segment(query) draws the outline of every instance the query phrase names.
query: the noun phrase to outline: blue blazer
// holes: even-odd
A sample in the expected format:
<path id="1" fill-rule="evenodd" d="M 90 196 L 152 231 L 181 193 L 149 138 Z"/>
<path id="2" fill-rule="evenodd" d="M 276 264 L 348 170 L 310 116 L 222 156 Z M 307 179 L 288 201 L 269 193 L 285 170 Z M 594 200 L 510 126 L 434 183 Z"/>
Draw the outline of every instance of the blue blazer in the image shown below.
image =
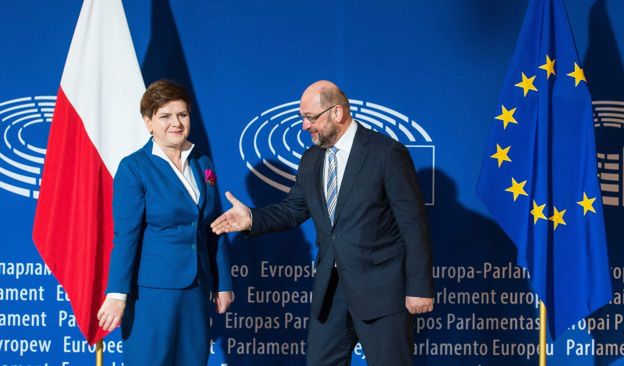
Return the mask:
<path id="1" fill-rule="evenodd" d="M 151 154 L 153 143 L 151 139 L 145 146 L 122 160 L 114 179 L 113 194 L 114 241 L 111 257 L 107 292 L 132 293 L 135 285 L 155 288 L 178 289 L 188 287 L 196 278 L 200 286 L 216 291 L 227 291 L 232 289 L 229 262 L 223 240 L 213 234 L 209 226 L 217 215 L 215 202 L 216 190 L 205 178 L 205 171 L 213 168 L 211 161 L 193 150 L 187 160 L 196 180 L 200 195 L 199 204 L 194 202 L 168 163 L 160 157 Z"/>

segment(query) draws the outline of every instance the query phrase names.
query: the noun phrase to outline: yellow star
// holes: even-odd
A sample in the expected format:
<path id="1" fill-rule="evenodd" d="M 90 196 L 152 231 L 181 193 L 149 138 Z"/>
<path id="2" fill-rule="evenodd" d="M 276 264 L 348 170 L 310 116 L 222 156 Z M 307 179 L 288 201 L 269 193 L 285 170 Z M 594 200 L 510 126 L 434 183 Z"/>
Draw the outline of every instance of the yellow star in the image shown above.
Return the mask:
<path id="1" fill-rule="evenodd" d="M 522 88 L 524 92 L 524 94 L 525 98 L 529 91 L 530 90 L 534 91 L 538 91 L 538 90 L 533 84 L 535 77 L 536 76 L 533 76 L 529 78 L 523 73 L 522 74 L 522 81 L 514 85 L 521 88 Z"/>
<path id="2" fill-rule="evenodd" d="M 504 105 L 501 105 L 501 109 L 502 113 L 494 118 L 503 121 L 504 125 L 504 129 L 506 129 L 507 125 L 510 123 L 518 124 L 518 123 L 513 116 L 516 110 L 516 108 L 510 109 L 512 110 L 507 110 Z"/>
<path id="3" fill-rule="evenodd" d="M 496 147 L 497 152 L 490 156 L 492 158 L 497 159 L 498 163 L 498 164 L 499 169 L 504 161 L 511 162 L 511 160 L 508 156 L 509 151 L 511 146 L 509 146 L 503 149 L 500 145 L 497 144 Z"/>
<path id="4" fill-rule="evenodd" d="M 579 84 L 581 80 L 586 82 L 587 84 L 587 81 L 585 77 L 583 69 L 579 67 L 575 62 L 574 64 L 574 71 L 567 74 L 567 76 L 573 77 L 575 80 L 575 88 Z"/>
<path id="5" fill-rule="evenodd" d="M 593 198 L 588 198 L 586 194 L 587 193 L 583 193 L 583 199 L 582 201 L 578 201 L 577 204 L 583 207 L 584 211 L 584 217 L 588 211 L 590 211 L 594 213 L 596 213 L 595 208 L 594 210 L 593 204 L 596 199 L 595 197 Z"/>
<path id="6" fill-rule="evenodd" d="M 535 225 L 539 219 L 547 220 L 546 216 L 544 215 L 543 211 L 546 205 L 546 204 L 540 205 L 542 206 L 538 205 L 537 204 L 534 200 L 533 203 L 533 209 L 529 212 L 533 215 L 534 223 Z"/>
<path id="7" fill-rule="evenodd" d="M 563 218 L 564 214 L 565 214 L 566 210 L 558 211 L 556 207 L 553 207 L 554 211 L 554 214 L 548 218 L 549 220 L 553 221 L 554 225 L 554 230 L 556 230 L 558 225 L 560 224 L 565 225 L 567 225 Z"/>
<path id="8" fill-rule="evenodd" d="M 525 185 L 527 181 L 526 180 L 518 183 L 512 176 L 512 186 L 504 190 L 512 193 L 514 198 L 514 202 L 516 201 L 519 195 L 529 196 L 528 195 L 524 189 L 524 185 Z"/>
<path id="9" fill-rule="evenodd" d="M 555 64 L 556 60 L 555 59 L 551 60 L 547 54 L 546 57 L 546 63 L 538 67 L 541 69 L 545 70 L 547 73 L 547 78 L 548 80 L 551 75 L 556 75 L 555 68 Z"/>

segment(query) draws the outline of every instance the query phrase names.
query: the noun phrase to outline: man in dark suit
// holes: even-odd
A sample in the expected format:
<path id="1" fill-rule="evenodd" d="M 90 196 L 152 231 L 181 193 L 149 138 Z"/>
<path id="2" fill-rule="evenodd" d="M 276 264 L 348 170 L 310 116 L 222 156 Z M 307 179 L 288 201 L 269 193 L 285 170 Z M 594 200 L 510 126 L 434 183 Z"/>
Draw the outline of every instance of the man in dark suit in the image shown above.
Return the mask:
<path id="1" fill-rule="evenodd" d="M 262 208 L 250 210 L 228 192 L 226 196 L 234 206 L 211 224 L 215 233 L 246 231 L 251 236 L 294 228 L 312 216 L 316 227 L 318 252 L 308 337 L 307 365 L 349 365 L 352 351 L 358 340 L 362 343 L 368 364 L 381 366 L 410 365 L 413 346 L 412 333 L 412 315 L 431 311 L 433 306 L 433 285 L 431 267 L 431 252 L 423 204 L 413 163 L 407 149 L 401 144 L 384 135 L 368 130 L 351 118 L 347 96 L 334 84 L 327 81 L 318 81 L 307 88 L 301 97 L 300 110 L 304 130 L 310 133 L 314 144 L 302 156 L 295 184 L 285 199 L 279 203 Z"/>

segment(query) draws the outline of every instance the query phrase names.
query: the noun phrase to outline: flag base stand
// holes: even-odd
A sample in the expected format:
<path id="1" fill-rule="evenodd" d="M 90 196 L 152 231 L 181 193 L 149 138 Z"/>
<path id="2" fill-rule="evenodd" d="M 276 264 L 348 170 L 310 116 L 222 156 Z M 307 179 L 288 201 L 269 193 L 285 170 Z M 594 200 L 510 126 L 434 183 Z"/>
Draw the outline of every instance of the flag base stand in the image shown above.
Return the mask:
<path id="1" fill-rule="evenodd" d="M 540 323 L 539 346 L 539 366 L 546 366 L 546 339 L 547 335 L 546 314 L 546 307 L 542 301 L 540 301 Z"/>
<path id="2" fill-rule="evenodd" d="M 103 342 L 104 341 L 100 340 L 96 343 L 96 366 L 103 366 Z"/>

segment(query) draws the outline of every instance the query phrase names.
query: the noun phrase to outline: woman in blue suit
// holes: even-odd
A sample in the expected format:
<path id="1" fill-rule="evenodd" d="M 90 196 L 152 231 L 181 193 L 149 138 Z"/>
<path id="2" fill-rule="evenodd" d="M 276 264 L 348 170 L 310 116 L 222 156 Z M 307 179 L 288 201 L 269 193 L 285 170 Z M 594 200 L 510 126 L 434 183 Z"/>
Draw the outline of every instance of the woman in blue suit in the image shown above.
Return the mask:
<path id="1" fill-rule="evenodd" d="M 215 204 L 215 176 L 211 160 L 199 153 L 187 139 L 190 131 L 189 98 L 182 86 L 162 80 L 150 84 L 142 98 L 140 109 L 147 128 L 152 136 L 145 146 L 122 160 L 114 179 L 113 213 L 114 221 L 114 246 L 111 256 L 107 295 L 98 313 L 100 324 L 105 330 L 114 330 L 121 322 L 125 365 L 207 365 L 210 348 L 209 320 L 208 309 L 209 303 L 214 296 L 218 313 L 225 313 L 233 299 L 228 257 L 222 242 L 207 226 L 217 215 Z"/>

